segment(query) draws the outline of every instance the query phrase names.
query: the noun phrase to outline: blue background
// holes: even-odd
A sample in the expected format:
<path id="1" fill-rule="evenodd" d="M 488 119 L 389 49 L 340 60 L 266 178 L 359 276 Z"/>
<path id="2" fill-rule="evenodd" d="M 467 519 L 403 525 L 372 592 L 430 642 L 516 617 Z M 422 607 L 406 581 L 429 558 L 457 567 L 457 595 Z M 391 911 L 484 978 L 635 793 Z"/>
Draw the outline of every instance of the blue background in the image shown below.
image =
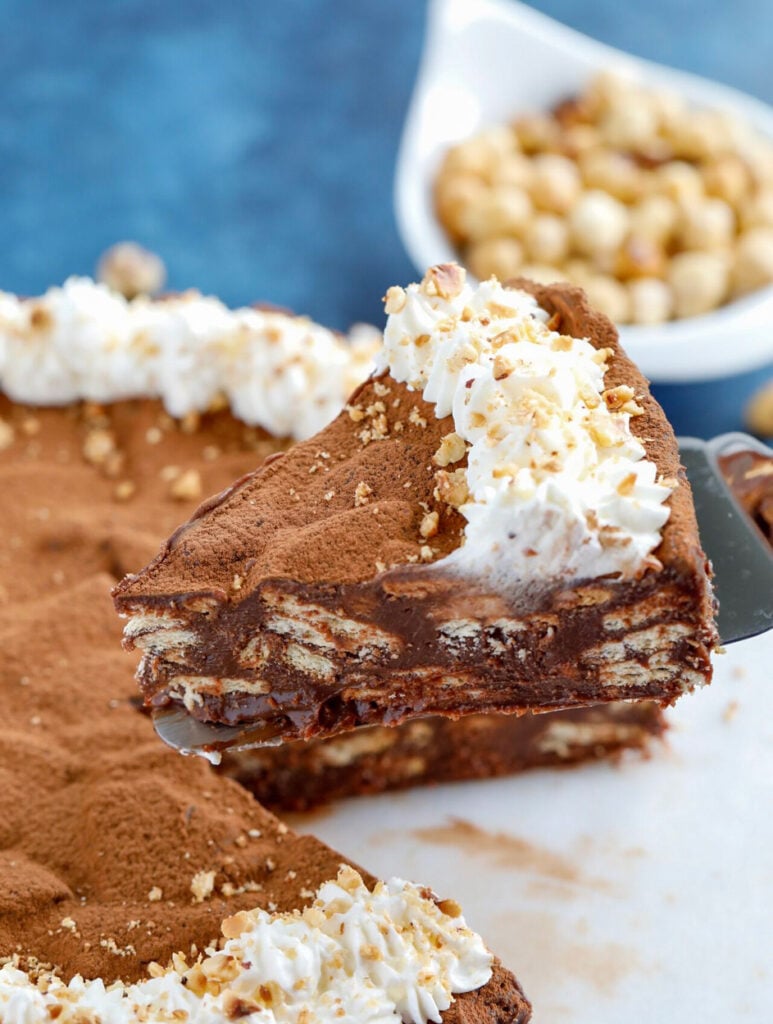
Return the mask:
<path id="1" fill-rule="evenodd" d="M 388 285 L 413 279 L 415 273 L 397 237 L 392 210 L 394 160 L 420 54 L 425 13 L 421 0 L 0 0 L 0 288 L 32 295 L 74 273 L 92 273 L 99 254 L 118 239 L 136 239 L 163 255 L 174 290 L 196 286 L 235 305 L 265 298 L 342 329 L 358 318 L 382 323 L 381 297 Z M 601 40 L 640 55 L 724 81 L 773 103 L 773 0 L 536 0 L 533 6 Z M 741 397 L 722 388 L 718 396 L 699 394 L 689 406 L 677 395 L 670 410 L 680 429 L 689 429 L 683 412 L 715 416 L 707 432 L 733 424 Z M 732 403 L 727 415 L 718 416 L 717 399 Z"/>
<path id="2" fill-rule="evenodd" d="M 91 273 L 100 252 L 118 239 L 135 238 L 160 253 L 168 264 L 171 288 L 197 286 L 235 304 L 265 298 L 342 328 L 358 318 L 382 322 L 380 298 L 388 284 L 410 280 L 414 273 L 396 235 L 391 207 L 394 160 L 421 48 L 426 5 L 415 0 L 188 0 L 184 3 L 147 0 L 0 0 L 0 288 L 33 295 L 73 273 Z M 750 0 L 655 0 L 636 6 L 615 0 L 541 0 L 534 6 L 600 39 L 639 54 L 715 77 L 773 102 L 770 44 L 773 39 L 773 3 Z"/>

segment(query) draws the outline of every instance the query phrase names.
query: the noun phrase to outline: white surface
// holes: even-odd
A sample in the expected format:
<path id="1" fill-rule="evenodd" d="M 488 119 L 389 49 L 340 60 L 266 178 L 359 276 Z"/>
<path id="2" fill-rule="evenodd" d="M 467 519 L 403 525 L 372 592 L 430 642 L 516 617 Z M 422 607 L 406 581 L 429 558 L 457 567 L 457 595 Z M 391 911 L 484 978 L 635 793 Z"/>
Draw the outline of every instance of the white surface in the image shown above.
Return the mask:
<path id="1" fill-rule="evenodd" d="M 573 770 L 543 770 L 498 780 L 452 785 L 338 803 L 330 814 L 294 818 L 293 827 L 312 832 L 380 876 L 397 874 L 432 886 L 439 894 L 459 900 L 469 922 L 519 978 L 534 1007 L 534 1024 L 625 1024 L 636 1021 L 658 1024 L 725 1024 L 729 1021 L 768 1024 L 773 1018 L 773 800 L 773 634 L 734 644 L 716 663 L 716 677 L 710 688 L 684 698 L 669 714 L 671 728 L 666 746 L 656 746 L 651 760 L 628 759 L 618 766 L 599 764 Z"/>
<path id="2" fill-rule="evenodd" d="M 729 110 L 755 126 L 761 133 L 773 137 L 773 108 L 731 88 L 636 58 L 586 37 L 514 0 L 431 0 L 424 53 L 398 156 L 395 189 L 395 209 L 400 236 L 413 262 L 422 274 L 429 265 L 455 258 L 455 251 L 434 217 L 431 186 L 443 154 L 451 145 L 487 126 L 510 120 L 521 113 L 545 110 L 582 89 L 594 72 L 611 67 L 646 83 L 676 91 L 698 106 Z M 773 358 L 773 346 L 768 325 L 773 315 L 773 288 L 765 288 L 707 315 L 652 327 L 634 326 L 620 329 L 625 349 L 651 379 L 662 382 L 716 379 L 761 367 Z"/>

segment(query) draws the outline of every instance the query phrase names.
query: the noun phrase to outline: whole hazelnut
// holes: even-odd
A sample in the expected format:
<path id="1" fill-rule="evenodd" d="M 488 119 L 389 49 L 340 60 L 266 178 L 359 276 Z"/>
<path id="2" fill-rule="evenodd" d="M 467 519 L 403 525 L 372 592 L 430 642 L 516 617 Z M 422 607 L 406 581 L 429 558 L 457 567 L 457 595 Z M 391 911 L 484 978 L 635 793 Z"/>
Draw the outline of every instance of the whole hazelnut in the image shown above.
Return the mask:
<path id="1" fill-rule="evenodd" d="M 480 280 L 486 280 L 493 275 L 500 280 L 506 280 L 520 273 L 523 260 L 523 247 L 517 239 L 505 237 L 494 237 L 473 244 L 467 249 L 465 262 L 474 275 Z"/>
<path id="2" fill-rule="evenodd" d="M 97 279 L 113 290 L 131 299 L 139 295 L 153 295 L 161 290 L 166 280 L 166 269 L 162 260 L 158 255 L 133 242 L 120 242 L 108 249 L 100 258 L 97 268 Z"/>
<path id="3" fill-rule="evenodd" d="M 572 241 L 578 252 L 587 255 L 615 250 L 621 245 L 628 231 L 629 221 L 627 208 L 617 200 L 601 191 L 593 190 L 582 195 L 571 212 L 569 222 Z"/>
<path id="4" fill-rule="evenodd" d="M 736 294 L 743 294 L 764 286 L 773 282 L 773 228 L 761 226 L 749 229 L 740 235 L 736 248 L 733 269 L 733 287 Z"/>
<path id="5" fill-rule="evenodd" d="M 707 313 L 722 303 L 727 295 L 729 283 L 729 270 L 727 257 L 721 252 L 691 252 L 678 253 L 671 261 L 667 277 L 674 296 L 674 308 L 676 317 L 687 317 Z"/>

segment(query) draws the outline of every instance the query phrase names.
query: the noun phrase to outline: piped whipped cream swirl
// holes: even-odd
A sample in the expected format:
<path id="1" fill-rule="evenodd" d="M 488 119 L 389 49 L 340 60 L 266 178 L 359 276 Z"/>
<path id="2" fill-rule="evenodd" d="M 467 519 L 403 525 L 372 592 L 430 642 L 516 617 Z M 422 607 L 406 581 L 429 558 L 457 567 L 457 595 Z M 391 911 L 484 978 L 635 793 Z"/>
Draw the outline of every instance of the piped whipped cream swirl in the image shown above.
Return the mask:
<path id="1" fill-rule="evenodd" d="M 432 267 L 421 283 L 389 290 L 386 297 L 387 322 L 379 367 L 433 403 L 437 417 L 453 416 L 454 431 L 436 458 L 441 466 L 449 463 L 442 450 L 467 456 L 467 468 L 442 470 L 441 483 L 467 521 L 464 545 L 444 561 L 464 571 L 492 574 L 505 585 L 514 579 L 593 578 L 609 574 L 630 577 L 657 563 L 651 554 L 658 545 L 670 510 L 664 503 L 673 489 L 657 478 L 657 469 L 630 428 L 630 419 L 642 411 L 629 387 L 605 388 L 604 379 L 610 350 L 598 350 L 587 340 L 562 335 L 552 328 L 547 314 L 528 293 L 504 286 L 493 278 L 471 287 L 459 266 Z"/>
<path id="2" fill-rule="evenodd" d="M 5 1024 L 72 1024 L 94 1019 L 102 1024 L 165 1023 L 216 1024 L 245 1017 L 256 1024 L 382 1024 L 439 1022 L 457 993 L 478 989 L 492 977 L 492 959 L 479 936 L 467 928 L 456 904 L 437 904 L 416 886 L 396 878 L 376 885 L 371 893 L 355 870 L 342 867 L 336 880 L 322 884 L 311 907 L 293 914 L 269 914 L 261 910 L 241 912 L 223 923 L 224 945 L 190 967 L 179 954 L 167 970 L 153 964 L 150 978 L 132 985 L 86 981 L 77 976 L 67 983 L 49 974 L 34 982 L 26 973 L 9 964 L 0 970 L 0 1020 Z"/>
<path id="3" fill-rule="evenodd" d="M 0 291 L 0 388 L 14 400 L 39 405 L 62 405 L 81 399 L 105 402 L 137 397 L 159 397 L 172 417 L 203 411 L 225 398 L 235 416 L 281 437 L 305 438 L 317 432 L 338 413 L 352 390 L 367 376 L 381 338 L 375 330 L 357 331 L 348 340 L 304 317 L 253 308 L 230 309 L 217 299 L 191 291 L 157 301 L 142 297 L 130 300 L 89 279 L 73 277 L 37 298 L 25 299 Z"/>

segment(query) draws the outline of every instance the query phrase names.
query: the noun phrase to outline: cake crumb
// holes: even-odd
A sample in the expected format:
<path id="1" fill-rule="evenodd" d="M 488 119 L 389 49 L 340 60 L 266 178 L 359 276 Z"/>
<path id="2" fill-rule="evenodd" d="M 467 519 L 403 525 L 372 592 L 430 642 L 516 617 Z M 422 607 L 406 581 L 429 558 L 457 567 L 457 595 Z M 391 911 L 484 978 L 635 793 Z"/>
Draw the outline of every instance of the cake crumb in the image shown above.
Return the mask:
<path id="1" fill-rule="evenodd" d="M 170 496 L 176 500 L 197 500 L 202 496 L 203 490 L 200 473 L 194 469 L 190 469 L 185 471 L 171 483 L 169 490 Z"/>
<path id="2" fill-rule="evenodd" d="M 203 870 L 196 873 L 193 877 L 190 885 L 190 889 L 193 895 L 195 903 L 201 903 L 211 895 L 214 889 L 214 884 L 216 872 L 213 870 L 205 871 Z"/>
<path id="3" fill-rule="evenodd" d="M 730 723 L 736 716 L 739 710 L 740 706 L 739 702 L 736 700 L 730 700 L 726 706 L 722 714 L 723 721 Z"/>

